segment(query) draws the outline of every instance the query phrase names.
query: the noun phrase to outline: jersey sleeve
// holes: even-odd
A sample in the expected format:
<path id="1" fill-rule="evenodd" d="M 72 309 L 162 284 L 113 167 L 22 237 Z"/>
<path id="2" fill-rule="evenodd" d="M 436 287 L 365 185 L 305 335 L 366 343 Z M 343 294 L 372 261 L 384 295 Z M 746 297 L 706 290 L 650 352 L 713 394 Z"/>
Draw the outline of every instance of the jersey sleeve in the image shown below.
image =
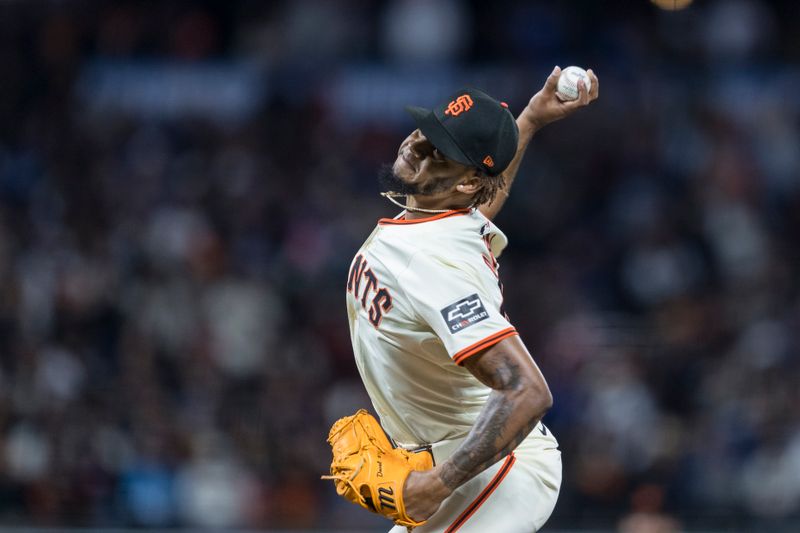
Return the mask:
<path id="1" fill-rule="evenodd" d="M 417 253 L 399 280 L 409 303 L 419 318 L 430 326 L 440 339 L 454 362 L 460 365 L 468 358 L 517 333 L 501 311 L 502 295 L 496 279 L 489 279 L 469 264 L 451 263 L 438 257 Z"/>

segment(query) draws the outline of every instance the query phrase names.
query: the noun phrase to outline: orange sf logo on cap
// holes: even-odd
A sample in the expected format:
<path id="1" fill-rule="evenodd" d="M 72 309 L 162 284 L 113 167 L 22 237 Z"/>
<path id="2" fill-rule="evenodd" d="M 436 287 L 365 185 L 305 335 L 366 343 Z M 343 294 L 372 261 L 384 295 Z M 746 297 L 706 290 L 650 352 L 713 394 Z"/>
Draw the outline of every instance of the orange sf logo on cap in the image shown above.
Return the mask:
<path id="1" fill-rule="evenodd" d="M 446 109 L 444 114 L 453 116 L 457 116 L 463 112 L 467 111 L 473 107 L 474 103 L 469 94 L 465 94 L 460 96 L 459 96 L 454 100 L 449 103 Z"/>
<path id="2" fill-rule="evenodd" d="M 494 162 L 491 156 L 489 155 L 487 155 L 483 160 L 483 164 L 490 168 L 494 166 Z"/>

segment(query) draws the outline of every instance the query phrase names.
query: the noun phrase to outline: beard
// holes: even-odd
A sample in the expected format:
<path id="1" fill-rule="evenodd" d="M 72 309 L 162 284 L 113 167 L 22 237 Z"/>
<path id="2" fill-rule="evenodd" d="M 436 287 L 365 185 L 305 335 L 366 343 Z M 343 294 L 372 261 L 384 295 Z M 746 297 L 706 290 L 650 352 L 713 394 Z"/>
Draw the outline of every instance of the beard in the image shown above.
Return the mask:
<path id="1" fill-rule="evenodd" d="M 423 185 L 412 183 L 408 183 L 394 173 L 392 164 L 383 164 L 379 170 L 378 175 L 378 181 L 380 186 L 381 192 L 394 193 L 405 196 L 428 196 L 448 190 L 458 181 L 459 176 L 440 178 Z"/>
<path id="2" fill-rule="evenodd" d="M 394 173 L 392 164 L 383 164 L 378 171 L 378 180 L 381 192 L 397 193 L 399 195 L 410 196 L 422 194 L 421 189 L 418 184 L 409 184 L 402 180 L 398 175 Z"/>

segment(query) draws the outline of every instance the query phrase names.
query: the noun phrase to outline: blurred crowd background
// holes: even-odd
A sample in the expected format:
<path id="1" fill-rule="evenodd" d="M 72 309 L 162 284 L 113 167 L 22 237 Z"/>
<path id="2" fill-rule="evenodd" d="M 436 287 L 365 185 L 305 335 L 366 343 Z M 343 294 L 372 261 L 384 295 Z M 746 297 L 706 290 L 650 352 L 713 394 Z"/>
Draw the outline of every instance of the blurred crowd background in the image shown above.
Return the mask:
<path id="1" fill-rule="evenodd" d="M 499 224 L 511 241 L 501 261 L 508 313 L 548 379 L 556 402 L 545 420 L 562 443 L 564 489 L 548 528 L 604 527 L 639 533 L 649 519 L 665 528 L 800 531 L 800 62 L 800 3 L 753 0 L 698 1 L 682 12 L 660 11 L 648 1 L 589 2 L 413 0 L 181 1 L 116 2 L 3 0 L 0 4 L 0 525 L 382 529 L 387 524 L 337 498 L 331 483 L 318 480 L 328 466 L 327 431 L 332 420 L 368 403 L 352 359 L 344 306 L 344 283 L 349 262 L 378 219 L 398 212 L 377 194 L 376 173 L 412 127 L 403 105 L 433 106 L 465 83 L 485 89 L 520 111 L 555 65 L 593 67 L 601 79 L 601 98 L 589 108 L 536 134 Z"/>

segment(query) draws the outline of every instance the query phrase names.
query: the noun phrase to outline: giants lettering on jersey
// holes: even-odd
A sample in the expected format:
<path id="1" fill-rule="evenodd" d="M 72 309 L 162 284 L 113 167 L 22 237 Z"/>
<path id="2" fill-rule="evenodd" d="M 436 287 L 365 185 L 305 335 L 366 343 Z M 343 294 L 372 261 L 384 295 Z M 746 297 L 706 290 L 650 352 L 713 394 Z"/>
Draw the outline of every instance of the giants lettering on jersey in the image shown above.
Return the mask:
<path id="1" fill-rule="evenodd" d="M 368 267 L 367 262 L 363 255 L 359 254 L 354 260 L 348 276 L 347 291 L 353 294 L 358 301 L 360 293 L 362 308 L 367 309 L 367 300 L 370 293 L 372 296 L 368 310 L 368 317 L 371 323 L 377 328 L 382 320 L 383 314 L 391 310 L 393 305 L 391 295 L 386 287 L 378 287 L 379 282 L 372 269 Z M 363 281 L 363 291 L 361 291 L 362 287 Z"/>

